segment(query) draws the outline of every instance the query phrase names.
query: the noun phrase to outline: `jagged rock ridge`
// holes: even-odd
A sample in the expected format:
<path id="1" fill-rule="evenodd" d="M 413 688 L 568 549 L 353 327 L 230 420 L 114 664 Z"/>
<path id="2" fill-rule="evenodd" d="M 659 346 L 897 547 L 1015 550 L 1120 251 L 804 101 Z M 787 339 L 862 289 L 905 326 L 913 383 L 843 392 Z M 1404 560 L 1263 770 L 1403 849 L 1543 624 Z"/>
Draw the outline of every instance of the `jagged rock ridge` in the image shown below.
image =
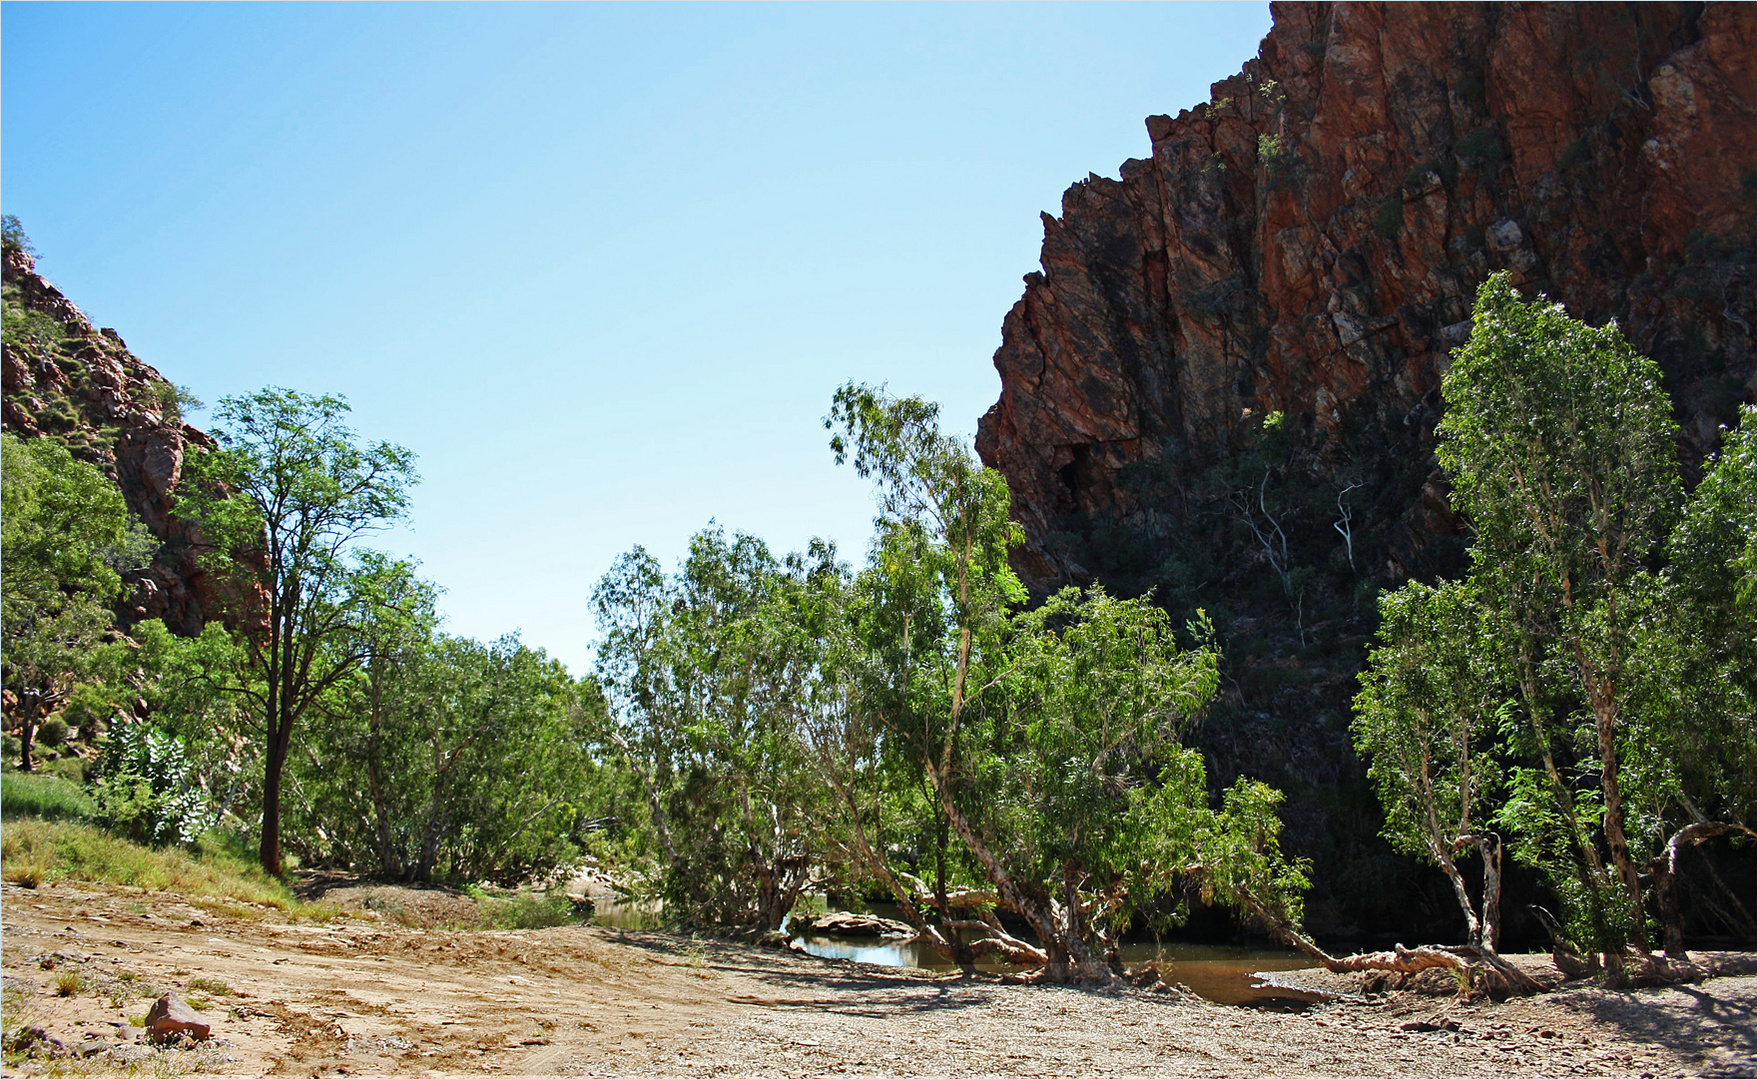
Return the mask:
<path id="1" fill-rule="evenodd" d="M 1046 215 L 1042 265 L 1006 319 L 996 362 L 1004 389 L 979 426 L 978 452 L 1008 478 L 1029 543 L 1017 560 L 1022 575 L 1039 589 L 1086 576 L 1069 539 L 1093 521 L 1153 515 L 1118 479 L 1128 465 L 1161 459 L 1168 440 L 1197 455 L 1240 445 L 1254 416 L 1282 409 L 1304 443 L 1335 469 L 1364 450 L 1418 465 L 1395 472 L 1396 491 L 1372 490 L 1388 579 L 1434 571 L 1433 540 L 1453 529 L 1442 477 L 1430 474 L 1438 382 L 1450 349 L 1465 338 L 1474 289 L 1494 269 L 1509 269 L 1524 292 L 1544 292 L 1593 324 L 1615 317 L 1637 346 L 1661 362 L 1678 409 L 1688 467 L 1709 449 L 1739 400 L 1753 397 L 1754 9 L 1748 4 L 1462 4 L 1278 3 L 1259 57 L 1215 87 L 1209 105 L 1147 120 L 1153 157 L 1123 163 L 1120 181 L 1093 176 L 1066 191 L 1060 218 Z"/>
<path id="2" fill-rule="evenodd" d="M 53 285 L 39 275 L 29 252 L 9 246 L 4 253 L 4 288 L 10 323 L 0 362 L 0 428 L 20 437 L 60 437 L 77 457 L 98 466 L 116 481 L 132 511 L 162 543 L 150 565 L 124 574 L 134 591 L 116 612 L 122 626 L 157 617 L 176 633 L 199 635 L 204 622 L 220 617 L 214 581 L 197 563 L 194 553 L 202 538 L 191 525 L 173 515 L 173 495 L 188 446 L 214 446 L 208 435 L 181 421 L 176 388 L 130 351 L 115 330 L 97 327 Z"/>

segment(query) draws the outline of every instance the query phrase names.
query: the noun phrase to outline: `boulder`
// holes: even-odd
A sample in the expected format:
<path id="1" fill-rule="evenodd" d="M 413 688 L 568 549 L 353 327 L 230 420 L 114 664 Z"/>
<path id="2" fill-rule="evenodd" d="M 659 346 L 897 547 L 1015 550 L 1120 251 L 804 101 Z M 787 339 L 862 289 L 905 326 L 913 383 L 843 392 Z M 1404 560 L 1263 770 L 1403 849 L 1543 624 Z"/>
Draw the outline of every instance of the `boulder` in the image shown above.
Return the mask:
<path id="1" fill-rule="evenodd" d="M 211 1023 L 191 1007 L 179 995 L 166 993 L 157 1000 L 146 1015 L 145 1027 L 148 1037 L 154 1041 L 170 1041 L 184 1034 L 197 1041 L 207 1040 L 211 1030 Z"/>
<path id="2" fill-rule="evenodd" d="M 808 922 L 804 928 L 805 932 L 838 937 L 877 937 L 890 938 L 915 937 L 916 931 L 906 923 L 870 914 L 838 911 L 827 913 Z"/>

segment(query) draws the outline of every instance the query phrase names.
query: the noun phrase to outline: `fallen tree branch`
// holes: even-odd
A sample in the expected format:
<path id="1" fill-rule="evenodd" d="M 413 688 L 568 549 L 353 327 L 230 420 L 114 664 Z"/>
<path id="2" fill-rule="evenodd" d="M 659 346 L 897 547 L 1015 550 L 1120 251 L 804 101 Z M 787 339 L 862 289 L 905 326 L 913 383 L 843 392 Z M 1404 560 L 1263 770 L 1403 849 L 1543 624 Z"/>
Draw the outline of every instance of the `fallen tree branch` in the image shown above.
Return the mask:
<path id="1" fill-rule="evenodd" d="M 1269 928 L 1272 934 L 1315 960 L 1329 971 L 1336 973 L 1372 971 L 1412 974 L 1435 968 L 1447 968 L 1459 980 L 1461 995 L 1480 991 L 1498 1000 L 1515 994 L 1528 995 L 1545 991 L 1547 987 L 1489 950 L 1473 946 L 1421 946 L 1412 950 L 1399 943 L 1392 951 L 1360 954 L 1339 958 L 1331 956 L 1305 936 L 1287 918 L 1278 916 L 1253 896 L 1242 896 L 1245 907 Z"/>

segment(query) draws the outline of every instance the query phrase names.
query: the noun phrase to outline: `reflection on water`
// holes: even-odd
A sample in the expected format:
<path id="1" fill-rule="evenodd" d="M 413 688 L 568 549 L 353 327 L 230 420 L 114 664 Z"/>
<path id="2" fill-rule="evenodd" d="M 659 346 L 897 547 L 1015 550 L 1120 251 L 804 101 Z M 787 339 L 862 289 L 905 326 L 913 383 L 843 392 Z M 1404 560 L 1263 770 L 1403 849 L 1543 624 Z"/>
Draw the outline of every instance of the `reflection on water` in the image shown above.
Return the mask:
<path id="1" fill-rule="evenodd" d="M 1132 967 L 1150 961 L 1160 961 L 1163 981 L 1183 984 L 1204 998 L 1224 1004 L 1271 1008 L 1300 1008 L 1322 999 L 1322 995 L 1263 985 L 1256 972 L 1292 970 L 1312 966 L 1312 962 L 1297 952 L 1236 946 L 1149 942 L 1124 945 L 1121 950 L 1125 964 Z M 803 948 L 812 955 L 889 966 L 949 970 L 953 969 L 935 949 L 915 942 L 842 938 L 808 935 L 799 939 Z M 1007 965 L 986 959 L 978 965 L 981 970 L 996 972 L 1014 970 Z"/>
<path id="2" fill-rule="evenodd" d="M 639 902 L 600 898 L 595 898 L 592 920 L 595 924 L 624 930 L 648 930 L 661 928 L 661 908 L 657 902 Z"/>

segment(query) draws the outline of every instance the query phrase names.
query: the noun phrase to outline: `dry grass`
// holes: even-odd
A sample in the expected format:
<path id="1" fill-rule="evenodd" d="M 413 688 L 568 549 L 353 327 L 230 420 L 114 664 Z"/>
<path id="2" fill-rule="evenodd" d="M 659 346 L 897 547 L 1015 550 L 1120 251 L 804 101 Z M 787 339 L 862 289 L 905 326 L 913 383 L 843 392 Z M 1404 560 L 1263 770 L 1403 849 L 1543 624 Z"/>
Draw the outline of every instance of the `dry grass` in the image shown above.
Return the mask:
<path id="1" fill-rule="evenodd" d="M 154 849 L 123 840 L 88 825 L 15 818 L 8 821 L 0 843 L 0 878 L 30 889 L 64 880 L 94 881 L 266 906 L 290 913 L 296 904 L 289 890 L 256 867 L 225 852 L 211 849 L 194 854 L 178 848 Z"/>

